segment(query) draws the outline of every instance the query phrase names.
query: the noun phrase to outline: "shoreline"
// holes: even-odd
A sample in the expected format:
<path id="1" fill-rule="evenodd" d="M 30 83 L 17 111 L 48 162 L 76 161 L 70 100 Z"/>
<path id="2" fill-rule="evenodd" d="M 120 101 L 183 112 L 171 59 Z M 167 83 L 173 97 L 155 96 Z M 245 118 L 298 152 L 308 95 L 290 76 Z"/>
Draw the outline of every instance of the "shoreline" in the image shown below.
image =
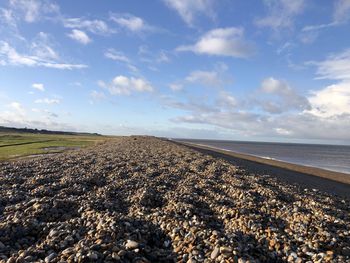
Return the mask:
<path id="1" fill-rule="evenodd" d="M 282 180 L 292 184 L 297 184 L 302 187 L 317 188 L 328 193 L 350 197 L 350 174 L 332 171 L 319 168 L 290 163 L 274 159 L 269 159 L 252 155 L 239 153 L 231 151 L 204 145 L 174 140 L 169 141 L 194 149 L 198 151 L 218 158 L 222 158 L 236 165 L 241 166 L 246 170 L 253 173 L 264 174 L 268 174 Z"/>

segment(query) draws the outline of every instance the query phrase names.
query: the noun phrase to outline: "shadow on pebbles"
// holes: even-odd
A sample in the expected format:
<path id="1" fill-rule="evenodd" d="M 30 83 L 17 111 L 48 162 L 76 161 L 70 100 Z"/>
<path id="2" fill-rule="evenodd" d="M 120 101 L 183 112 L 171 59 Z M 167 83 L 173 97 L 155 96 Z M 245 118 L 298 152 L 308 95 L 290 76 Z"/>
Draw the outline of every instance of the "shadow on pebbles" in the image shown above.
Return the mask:
<path id="1" fill-rule="evenodd" d="M 248 174 L 243 169 L 167 141 L 150 137 L 120 137 L 96 146 L 73 152 L 3 163 L 0 164 L 0 262 L 181 262 L 350 262 L 350 230 L 349 201 L 311 189 L 304 189 L 283 183 L 267 175 Z"/>

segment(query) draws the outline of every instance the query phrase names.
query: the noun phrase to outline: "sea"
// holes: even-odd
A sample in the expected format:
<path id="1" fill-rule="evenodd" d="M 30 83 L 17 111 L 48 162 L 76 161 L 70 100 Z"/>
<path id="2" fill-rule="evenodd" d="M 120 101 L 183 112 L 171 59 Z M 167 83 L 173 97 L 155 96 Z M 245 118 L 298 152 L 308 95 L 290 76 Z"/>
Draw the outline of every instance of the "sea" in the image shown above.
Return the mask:
<path id="1" fill-rule="evenodd" d="M 175 139 L 178 141 L 193 143 L 195 144 L 208 146 L 219 149 L 231 151 L 239 153 L 247 154 L 264 158 L 283 161 L 290 163 L 314 167 L 320 168 L 328 170 L 346 173 L 350 175 L 350 146 L 335 145 L 313 144 L 287 143 L 263 142 L 234 141 L 222 140 L 208 140 L 186 139 Z"/>

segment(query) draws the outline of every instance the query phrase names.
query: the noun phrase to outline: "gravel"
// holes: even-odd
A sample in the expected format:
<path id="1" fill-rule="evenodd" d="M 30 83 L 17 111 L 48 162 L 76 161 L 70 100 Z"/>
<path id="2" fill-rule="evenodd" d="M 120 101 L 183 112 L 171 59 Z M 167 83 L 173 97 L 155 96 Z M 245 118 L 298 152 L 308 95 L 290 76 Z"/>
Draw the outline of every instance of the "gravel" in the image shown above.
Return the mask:
<path id="1" fill-rule="evenodd" d="M 223 160 L 217 159 L 162 139 L 132 136 L 112 139 L 103 144 L 71 152 L 16 161 L 0 163 L 0 262 L 207 262 L 350 262 L 350 204 L 349 200 L 323 193 L 315 189 L 306 189 L 280 182 L 268 175 L 249 174 L 241 167 L 234 166 Z"/>

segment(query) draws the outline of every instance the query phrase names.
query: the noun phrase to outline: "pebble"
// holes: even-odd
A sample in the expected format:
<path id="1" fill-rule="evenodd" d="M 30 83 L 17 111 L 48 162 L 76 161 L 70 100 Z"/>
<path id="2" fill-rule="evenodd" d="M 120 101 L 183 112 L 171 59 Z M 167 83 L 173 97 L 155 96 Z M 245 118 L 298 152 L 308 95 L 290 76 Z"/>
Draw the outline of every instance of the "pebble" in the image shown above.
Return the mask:
<path id="1" fill-rule="evenodd" d="M 225 263 L 288 262 L 350 262 L 349 236 L 350 232 L 350 200 L 302 188 L 279 181 L 272 176 L 252 174 L 221 159 L 217 159 L 164 139 L 141 136 L 111 138 L 103 143 L 77 151 L 8 162 L 0 162 L 0 263 L 33 262 L 130 262 L 134 263 L 149 262 L 220 262 Z"/>
<path id="2" fill-rule="evenodd" d="M 210 256 L 212 260 L 213 258 L 213 260 L 216 259 L 218 257 L 220 249 L 219 251 L 219 247 L 216 246 L 213 251 L 212 251 Z"/>
<path id="3" fill-rule="evenodd" d="M 49 263 L 56 257 L 56 253 L 52 253 L 49 255 L 44 259 L 45 263 Z"/>
<path id="4" fill-rule="evenodd" d="M 232 248 L 227 247 L 223 246 L 224 247 L 220 247 L 220 253 L 225 254 L 232 254 L 232 250 L 233 252 Z"/>
<path id="5" fill-rule="evenodd" d="M 139 247 L 139 243 L 135 241 L 131 240 L 127 240 L 125 247 L 128 249 L 135 249 Z"/>

